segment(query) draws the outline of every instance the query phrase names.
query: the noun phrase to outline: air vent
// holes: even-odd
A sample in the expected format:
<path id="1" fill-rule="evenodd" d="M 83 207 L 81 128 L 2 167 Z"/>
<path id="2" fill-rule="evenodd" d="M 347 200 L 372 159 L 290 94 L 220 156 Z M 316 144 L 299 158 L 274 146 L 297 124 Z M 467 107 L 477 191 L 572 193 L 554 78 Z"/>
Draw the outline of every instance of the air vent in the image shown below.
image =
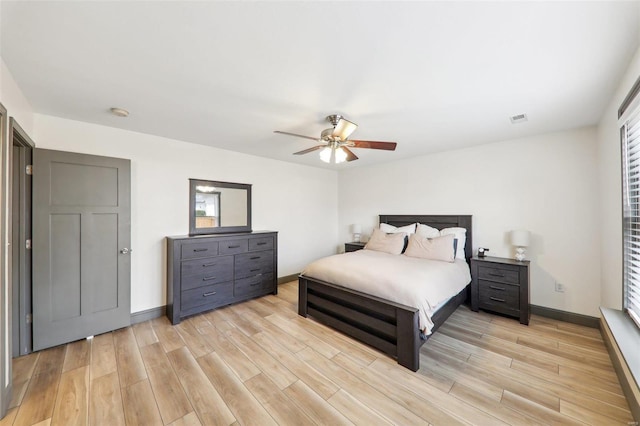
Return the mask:
<path id="1" fill-rule="evenodd" d="M 510 117 L 510 120 L 512 124 L 522 123 L 523 122 L 527 122 L 528 120 L 527 115 L 523 113 L 524 114 L 518 114 Z"/>

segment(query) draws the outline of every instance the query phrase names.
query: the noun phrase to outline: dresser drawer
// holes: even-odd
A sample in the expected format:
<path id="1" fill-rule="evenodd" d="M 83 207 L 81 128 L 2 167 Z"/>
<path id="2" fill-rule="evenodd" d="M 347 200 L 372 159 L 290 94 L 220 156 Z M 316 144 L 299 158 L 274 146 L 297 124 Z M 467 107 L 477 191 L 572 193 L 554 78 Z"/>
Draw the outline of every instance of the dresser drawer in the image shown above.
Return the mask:
<path id="1" fill-rule="evenodd" d="M 182 292 L 181 297 L 181 308 L 184 310 L 188 310 L 195 307 L 206 305 L 212 307 L 220 306 L 222 304 L 230 303 L 233 298 L 233 282 L 228 282 L 219 284 L 211 285 L 185 291 Z"/>
<path id="2" fill-rule="evenodd" d="M 274 254 L 273 250 L 265 250 L 267 251 L 252 252 L 235 256 L 235 278 L 237 279 L 265 273 L 273 271 L 274 263 Z"/>
<path id="3" fill-rule="evenodd" d="M 244 253 L 248 251 L 248 239 L 239 239 L 235 240 L 219 241 L 219 252 L 221 255 L 230 254 Z"/>
<path id="4" fill-rule="evenodd" d="M 214 275 L 228 275 L 229 277 L 226 281 L 233 279 L 233 272 L 234 256 L 220 256 L 218 257 L 205 258 L 183 261 L 181 265 L 181 278 L 183 279 L 194 276 L 200 276 L 202 277 Z"/>
<path id="5" fill-rule="evenodd" d="M 273 237 L 262 237 L 258 238 L 251 238 L 249 241 L 249 251 L 270 250 L 274 248 L 274 241 Z"/>
<path id="6" fill-rule="evenodd" d="M 485 303 L 498 304 L 505 304 L 516 310 L 519 310 L 520 294 L 519 296 L 520 287 L 514 285 L 502 284 L 480 280 L 478 282 L 480 291 L 479 295 L 481 304 Z"/>
<path id="7" fill-rule="evenodd" d="M 512 270 L 493 267 L 483 266 L 478 266 L 478 278 L 481 279 L 488 280 L 505 283 L 519 285 L 519 274 L 517 270 Z"/>
<path id="8" fill-rule="evenodd" d="M 206 242 L 195 242 L 182 245 L 181 250 L 181 259 L 188 259 L 204 257 L 211 256 L 218 256 L 219 243 L 216 241 L 208 241 Z"/>
<path id="9" fill-rule="evenodd" d="M 234 297 L 243 296 L 247 296 L 263 294 L 272 290 L 273 290 L 273 273 L 267 273 L 247 278 L 241 279 L 235 281 L 234 292 Z"/>

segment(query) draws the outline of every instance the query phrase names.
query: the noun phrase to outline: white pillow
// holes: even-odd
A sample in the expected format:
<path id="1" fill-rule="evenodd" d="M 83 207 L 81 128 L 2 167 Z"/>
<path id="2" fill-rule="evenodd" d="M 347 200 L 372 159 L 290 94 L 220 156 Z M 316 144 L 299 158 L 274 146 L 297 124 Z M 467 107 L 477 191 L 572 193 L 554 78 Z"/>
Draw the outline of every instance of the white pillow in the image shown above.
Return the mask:
<path id="1" fill-rule="evenodd" d="M 458 240 L 457 247 L 456 258 L 465 259 L 466 230 L 466 228 L 456 227 L 450 228 L 445 228 L 440 231 L 440 236 L 449 235 L 453 235 Z"/>
<path id="2" fill-rule="evenodd" d="M 404 248 L 405 240 L 405 233 L 390 233 L 388 234 L 383 231 L 378 229 L 374 229 L 372 234 L 364 249 L 384 252 L 392 254 L 400 255 Z"/>
<path id="3" fill-rule="evenodd" d="M 454 262 L 455 259 L 454 244 L 455 235 L 449 235 L 441 236 L 434 238 L 430 238 L 420 237 L 417 233 L 411 236 L 410 236 L 408 245 L 404 253 L 406 256 L 426 259 L 450 262 Z"/>
<path id="4" fill-rule="evenodd" d="M 427 225 L 418 223 L 417 225 L 416 234 L 421 237 L 424 238 L 435 238 L 441 235 L 439 230 L 436 228 L 431 227 Z"/>
<path id="5" fill-rule="evenodd" d="M 415 233 L 416 227 L 416 223 L 412 224 L 401 227 L 396 227 L 392 225 L 390 225 L 386 223 L 381 223 L 380 226 L 380 230 L 381 230 L 386 233 L 404 233 L 408 235 Z"/>

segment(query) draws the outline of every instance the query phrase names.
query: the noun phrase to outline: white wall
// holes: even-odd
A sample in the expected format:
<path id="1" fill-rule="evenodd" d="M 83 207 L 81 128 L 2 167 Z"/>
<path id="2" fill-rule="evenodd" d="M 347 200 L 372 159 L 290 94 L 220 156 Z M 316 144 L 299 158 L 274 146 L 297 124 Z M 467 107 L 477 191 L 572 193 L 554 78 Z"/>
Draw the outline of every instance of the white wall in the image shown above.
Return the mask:
<path id="1" fill-rule="evenodd" d="M 246 183 L 252 184 L 253 230 L 279 230 L 279 277 L 300 272 L 306 263 L 317 258 L 333 253 L 337 242 L 337 173 L 329 170 L 292 164 L 113 128 L 36 114 L 34 139 L 37 147 L 130 159 L 132 163 L 132 246 L 134 250 L 132 261 L 132 313 L 166 304 L 166 266 L 164 236 L 188 234 L 188 210 L 189 178 Z"/>
<path id="2" fill-rule="evenodd" d="M 640 75 L 640 49 L 638 49 L 619 85 L 599 124 L 597 131 L 598 166 L 600 199 L 600 221 L 599 225 L 602 234 L 601 249 L 602 256 L 601 297 L 602 306 L 618 309 L 622 307 L 623 290 L 622 271 L 622 240 L 621 157 L 621 144 L 617 114 L 618 108 Z"/>
<path id="3" fill-rule="evenodd" d="M 1 57 L 0 58 L 0 101 L 8 111 L 8 114 L 16 119 L 18 123 L 28 135 L 32 137 L 33 129 L 34 114 L 33 109 L 16 83 Z"/>
<path id="4" fill-rule="evenodd" d="M 507 234 L 513 228 L 523 228 L 532 231 L 532 244 L 526 256 L 532 260 L 531 279 L 531 304 L 599 317 L 600 293 L 600 278 L 597 163 L 595 127 L 559 133 L 542 135 L 525 139 L 500 142 L 467 149 L 445 152 L 371 167 L 342 171 L 339 177 L 339 235 L 342 241 L 350 241 L 349 223 L 362 223 L 364 234 L 377 224 L 377 214 L 473 214 L 474 253 L 479 246 L 491 248 L 490 255 L 513 258 L 513 249 L 508 242 Z M 555 281 L 565 284 L 565 293 L 554 292 Z"/>

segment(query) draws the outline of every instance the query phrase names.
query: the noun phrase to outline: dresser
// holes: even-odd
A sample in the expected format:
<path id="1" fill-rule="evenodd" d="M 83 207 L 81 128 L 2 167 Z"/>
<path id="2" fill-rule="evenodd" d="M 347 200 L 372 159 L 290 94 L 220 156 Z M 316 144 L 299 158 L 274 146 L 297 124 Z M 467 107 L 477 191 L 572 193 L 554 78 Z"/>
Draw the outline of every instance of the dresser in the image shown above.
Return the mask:
<path id="1" fill-rule="evenodd" d="M 350 252 L 357 251 L 363 249 L 366 244 L 367 243 L 361 242 L 348 242 L 350 243 L 345 243 L 345 254 L 346 252 Z"/>
<path id="2" fill-rule="evenodd" d="M 267 231 L 257 231 L 252 233 L 167 237 L 167 316 L 174 325 L 179 323 L 182 318 L 219 307 L 271 293 L 277 295 L 277 232 Z"/>
<path id="3" fill-rule="evenodd" d="M 496 257 L 473 257 L 471 261 L 472 282 L 471 287 L 471 309 L 476 312 L 480 309 L 491 311 L 518 318 L 521 324 L 528 325 L 530 316 L 529 299 L 529 270 L 530 262 Z"/>

